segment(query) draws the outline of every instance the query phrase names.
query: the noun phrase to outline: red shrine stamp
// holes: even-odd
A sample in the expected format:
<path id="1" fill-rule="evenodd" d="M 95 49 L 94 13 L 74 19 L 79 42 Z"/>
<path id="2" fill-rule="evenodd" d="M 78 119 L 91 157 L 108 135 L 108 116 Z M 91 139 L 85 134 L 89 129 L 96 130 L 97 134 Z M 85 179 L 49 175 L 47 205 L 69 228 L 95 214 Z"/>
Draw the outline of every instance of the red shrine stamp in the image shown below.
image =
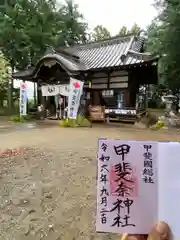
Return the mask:
<path id="1" fill-rule="evenodd" d="M 133 166 L 130 173 L 123 173 L 122 171 L 122 175 L 117 176 L 117 173 L 114 166 L 112 166 L 110 170 L 110 192 L 111 196 L 128 197 L 137 197 L 138 195 L 138 178 L 137 173 L 135 168 Z"/>

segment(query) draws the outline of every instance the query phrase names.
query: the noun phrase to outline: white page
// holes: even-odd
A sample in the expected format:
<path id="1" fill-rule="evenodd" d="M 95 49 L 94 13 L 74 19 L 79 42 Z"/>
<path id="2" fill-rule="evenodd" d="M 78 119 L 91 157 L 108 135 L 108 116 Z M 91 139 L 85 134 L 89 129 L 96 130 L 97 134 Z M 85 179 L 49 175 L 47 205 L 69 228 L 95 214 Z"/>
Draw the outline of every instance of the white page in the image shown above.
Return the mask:
<path id="1" fill-rule="evenodd" d="M 172 232 L 173 238 L 175 240 L 179 240 L 180 236 L 180 226 L 179 222 L 180 212 L 180 144 L 176 142 L 172 142 L 168 143 L 158 143 L 158 150 L 159 154 L 158 159 L 158 220 L 165 221 L 169 226 Z"/>

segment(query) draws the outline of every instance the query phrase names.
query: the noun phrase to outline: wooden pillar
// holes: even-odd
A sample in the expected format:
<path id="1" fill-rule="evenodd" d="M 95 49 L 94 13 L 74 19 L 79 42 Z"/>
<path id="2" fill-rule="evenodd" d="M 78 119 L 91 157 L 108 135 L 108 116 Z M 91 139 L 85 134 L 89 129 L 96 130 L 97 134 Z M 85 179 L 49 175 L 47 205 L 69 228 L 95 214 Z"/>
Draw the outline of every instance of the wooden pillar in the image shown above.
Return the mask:
<path id="1" fill-rule="evenodd" d="M 39 106 L 42 102 L 42 100 L 41 95 L 42 97 L 41 87 L 39 83 L 37 81 L 37 103 Z"/>
<path id="2" fill-rule="evenodd" d="M 36 90 L 36 84 L 35 81 L 33 85 L 35 86 L 33 86 L 34 90 L 34 102 L 35 106 L 37 103 Z"/>
<path id="3" fill-rule="evenodd" d="M 138 90 L 139 85 L 138 85 L 136 76 L 132 73 L 134 72 L 129 72 L 128 81 L 129 97 L 129 106 L 131 107 L 135 107 L 136 105 L 136 98 Z"/>
<path id="4" fill-rule="evenodd" d="M 41 93 L 41 103 L 43 106 L 43 116 L 45 119 L 47 114 L 46 113 L 46 98 L 44 95 L 43 97 Z"/>
<path id="5" fill-rule="evenodd" d="M 9 78 L 8 89 L 8 108 L 9 114 L 12 114 L 13 102 L 12 93 L 13 95 L 13 78 L 11 77 Z"/>
<path id="6" fill-rule="evenodd" d="M 84 107 L 85 109 L 84 108 L 85 116 L 88 117 L 89 115 L 89 107 L 91 99 L 91 94 L 92 80 L 91 82 L 92 78 L 93 73 L 92 75 L 92 73 L 88 73 L 87 75 L 84 75 L 84 83 L 88 84 L 88 87 L 85 89 L 84 87 L 83 91 L 85 91 L 85 103 Z"/>
<path id="7" fill-rule="evenodd" d="M 109 70 L 108 75 L 107 90 L 108 89 L 110 88 L 110 84 L 111 72 Z"/>
<path id="8" fill-rule="evenodd" d="M 129 107 L 130 103 L 130 95 L 129 88 L 127 88 L 126 90 L 125 88 L 124 95 L 124 105 L 125 107 Z"/>
<path id="9" fill-rule="evenodd" d="M 148 103 L 149 89 L 149 85 L 145 85 L 145 108 L 146 112 L 148 109 Z"/>

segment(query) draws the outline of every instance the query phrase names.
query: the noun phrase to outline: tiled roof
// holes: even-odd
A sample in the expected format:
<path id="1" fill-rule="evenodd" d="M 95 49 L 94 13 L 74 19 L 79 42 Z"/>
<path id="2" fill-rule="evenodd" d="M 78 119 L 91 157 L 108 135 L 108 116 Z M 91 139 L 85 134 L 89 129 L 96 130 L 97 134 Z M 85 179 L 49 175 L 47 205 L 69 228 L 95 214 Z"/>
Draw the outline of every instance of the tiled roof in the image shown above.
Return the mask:
<path id="1" fill-rule="evenodd" d="M 114 67 L 123 67 L 140 63 L 144 63 L 154 59 L 151 56 L 141 53 L 142 47 L 143 49 L 144 39 L 136 36 L 127 36 L 125 37 L 115 37 L 110 39 L 92 43 L 82 45 L 78 45 L 64 49 L 54 50 L 52 48 L 51 52 L 47 52 L 38 62 L 35 67 L 26 70 L 12 75 L 15 78 L 22 78 L 35 76 L 37 71 L 45 60 L 54 60 L 60 64 L 63 69 L 67 71 L 70 75 L 74 74 L 78 74 L 80 72 L 89 70 L 105 68 Z"/>
<path id="2" fill-rule="evenodd" d="M 30 67 L 26 69 L 21 71 L 15 72 L 12 73 L 12 77 L 18 79 L 30 78 L 32 75 L 34 71 L 35 67 Z"/>
<path id="3" fill-rule="evenodd" d="M 87 69 L 92 69 L 101 68 L 112 67 L 121 66 L 143 62 L 144 62 L 144 60 L 137 58 L 134 54 L 132 57 L 129 51 L 131 50 L 131 51 L 139 53 L 142 49 L 144 41 L 144 39 L 139 37 L 133 36 L 128 36 L 126 37 L 120 37 L 112 38 L 112 39 L 99 42 L 92 43 L 84 45 L 78 45 L 74 47 L 70 48 L 67 49 L 67 51 L 78 56 L 80 58 L 80 62 L 81 62 L 85 65 Z"/>
<path id="4" fill-rule="evenodd" d="M 87 70 L 87 69 L 82 62 L 77 59 L 76 61 L 74 58 L 70 58 L 70 57 L 64 54 L 60 53 L 61 54 L 55 53 L 50 53 L 52 54 L 48 54 L 41 58 L 37 65 L 36 66 L 37 69 L 39 64 L 40 65 L 46 60 L 56 60 L 59 64 L 60 62 L 61 67 L 65 70 L 70 73 L 73 72 L 79 71 L 83 71 Z"/>
<path id="5" fill-rule="evenodd" d="M 30 78 L 33 76 L 35 76 L 39 69 L 45 61 L 49 61 L 54 60 L 60 64 L 61 66 L 68 74 L 73 75 L 78 75 L 76 74 L 80 72 L 78 71 L 86 71 L 87 69 L 84 64 L 83 64 L 78 60 L 72 59 L 69 57 L 63 54 L 51 53 L 49 53 L 47 54 L 39 60 L 35 67 L 31 67 L 22 71 L 16 72 L 12 74 L 12 77 L 15 78 L 19 78 L 21 79 L 26 78 Z"/>

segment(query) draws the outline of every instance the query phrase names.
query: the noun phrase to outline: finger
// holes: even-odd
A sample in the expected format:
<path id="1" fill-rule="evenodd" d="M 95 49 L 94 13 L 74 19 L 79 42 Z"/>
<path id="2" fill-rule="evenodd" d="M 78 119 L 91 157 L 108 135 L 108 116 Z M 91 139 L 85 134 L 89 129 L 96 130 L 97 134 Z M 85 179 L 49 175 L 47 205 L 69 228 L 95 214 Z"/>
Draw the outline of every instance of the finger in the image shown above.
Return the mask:
<path id="1" fill-rule="evenodd" d="M 126 237 L 124 234 L 120 236 L 122 237 L 119 239 L 124 240 L 146 240 L 147 239 L 147 235 L 130 235 L 126 234 Z"/>
<path id="2" fill-rule="evenodd" d="M 127 240 L 127 238 L 128 234 L 126 233 L 122 234 L 120 234 L 120 239 L 123 240 Z"/>
<path id="3" fill-rule="evenodd" d="M 161 221 L 156 224 L 155 225 L 151 231 L 149 235 L 147 240 L 169 240 L 170 238 L 171 233 L 169 228 L 168 224 L 167 224 L 164 222 Z"/>
<path id="4" fill-rule="evenodd" d="M 150 233 L 147 238 L 147 235 L 132 235 L 124 234 L 120 235 L 120 239 L 123 240 L 154 240 L 170 240 L 170 236 L 171 234 L 170 230 L 168 226 L 169 225 L 164 222 L 161 221 L 156 224 L 155 225 L 152 229 Z"/>

